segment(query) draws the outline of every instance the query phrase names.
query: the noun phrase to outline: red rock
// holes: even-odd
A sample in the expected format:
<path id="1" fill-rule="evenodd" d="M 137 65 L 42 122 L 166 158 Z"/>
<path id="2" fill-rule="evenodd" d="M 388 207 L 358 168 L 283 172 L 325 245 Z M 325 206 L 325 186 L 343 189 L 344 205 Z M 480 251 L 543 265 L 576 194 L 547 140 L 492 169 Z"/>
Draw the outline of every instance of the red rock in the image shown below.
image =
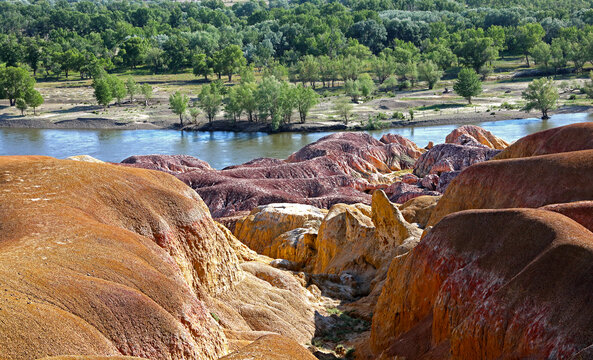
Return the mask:
<path id="1" fill-rule="evenodd" d="M 299 162 L 320 157 L 328 157 L 342 166 L 347 174 L 359 173 L 363 175 L 394 171 L 411 168 L 415 160 L 421 153 L 418 147 L 410 141 L 396 135 L 390 136 L 384 136 L 385 141 L 392 141 L 387 143 L 382 142 L 365 133 L 342 132 L 332 134 L 306 146 L 288 157 L 287 162 Z"/>
<path id="2" fill-rule="evenodd" d="M 463 210 L 472 209 L 527 208 L 536 208 L 546 205 L 588 200 L 593 200 L 593 187 L 590 180 L 593 176 L 593 150 L 567 152 L 533 157 L 492 161 L 476 164 L 462 171 L 451 183 L 434 211 L 428 225 L 433 225 L 448 214 Z"/>
<path id="3" fill-rule="evenodd" d="M 430 174 L 421 179 L 421 183 L 422 187 L 428 190 L 432 190 L 432 191 L 436 190 L 437 186 L 439 183 L 439 176 L 435 174 Z"/>
<path id="4" fill-rule="evenodd" d="M 520 139 L 496 156 L 496 159 L 506 159 L 535 156 L 556 153 L 593 149 L 593 123 L 579 123 L 560 127 L 554 128 L 529 135 Z"/>
<path id="5" fill-rule="evenodd" d="M 321 208 L 328 208 L 337 203 L 370 203 L 371 198 L 368 192 L 374 189 L 386 188 L 391 179 L 386 174 L 392 171 L 411 167 L 420 152 L 416 146 L 408 140 L 400 137 L 393 137 L 390 144 L 383 143 L 364 133 L 337 133 L 325 137 L 291 155 L 287 160 L 269 159 L 256 159 L 247 163 L 218 170 L 211 169 L 208 165 L 197 159 L 186 156 L 136 156 L 123 160 L 122 165 L 161 170 L 169 173 L 177 177 L 195 190 L 207 204 L 213 216 L 217 218 L 232 216 L 243 211 L 249 211 L 257 206 L 273 203 L 300 203 L 312 205 Z"/>
<path id="6" fill-rule="evenodd" d="M 488 148 L 484 146 L 468 146 L 453 144 L 440 144 L 435 146 L 420 157 L 417 161 L 414 167 L 414 174 L 421 177 L 431 174 L 435 174 L 439 175 L 444 172 L 463 170 L 473 164 L 486 161 L 498 154 L 501 151 Z"/>
<path id="7" fill-rule="evenodd" d="M 400 204 L 402 204 L 413 198 L 426 195 L 435 196 L 441 195 L 438 192 L 425 189 L 416 185 L 412 185 L 402 182 L 396 182 L 389 187 L 386 192 L 389 196 L 390 201 Z"/>
<path id="8" fill-rule="evenodd" d="M 576 201 L 576 202 L 557 204 L 553 204 L 544 206 L 539 209 L 557 212 L 566 216 L 574 220 L 585 227 L 591 231 L 593 231 L 593 201 Z"/>
<path id="9" fill-rule="evenodd" d="M 414 185 L 419 184 L 417 183 L 421 180 L 418 177 L 412 174 L 406 174 L 402 176 L 401 181 L 407 184 Z"/>
<path id="10" fill-rule="evenodd" d="M 418 246 L 406 256 L 397 258 L 392 262 L 383 290 L 374 312 L 370 345 L 376 358 L 404 357 L 409 360 L 432 358 L 475 359 L 508 359 L 541 358 L 568 359 L 582 350 L 584 354 L 593 342 L 593 313 L 588 305 L 593 288 L 593 234 L 573 220 L 555 212 L 533 209 L 511 209 L 507 210 L 478 210 L 459 212 L 446 217 L 425 234 Z"/>
<path id="11" fill-rule="evenodd" d="M 292 339 L 278 335 L 267 335 L 258 339 L 249 345 L 231 354 L 220 359 L 222 360 L 308 360 L 316 360 L 316 357 Z"/>
<path id="12" fill-rule="evenodd" d="M 483 145 L 493 149 L 497 149 L 501 150 L 506 148 L 509 144 L 507 142 L 497 137 L 490 132 L 480 127 L 473 125 L 463 125 L 452 131 L 446 138 L 445 142 L 454 144 L 465 145 L 475 143 Z"/>

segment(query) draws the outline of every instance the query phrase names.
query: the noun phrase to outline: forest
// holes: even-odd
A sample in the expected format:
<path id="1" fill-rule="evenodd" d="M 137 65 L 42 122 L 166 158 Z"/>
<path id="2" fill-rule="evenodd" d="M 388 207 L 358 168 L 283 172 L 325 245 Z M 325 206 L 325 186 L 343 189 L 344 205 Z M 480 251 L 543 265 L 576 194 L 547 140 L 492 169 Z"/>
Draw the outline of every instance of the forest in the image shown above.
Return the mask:
<path id="1" fill-rule="evenodd" d="M 92 79 L 97 103 L 106 106 L 115 98 L 118 104 L 127 94 L 131 98 L 142 89 L 128 80 L 114 78 L 112 74 L 172 74 L 189 72 L 207 82 L 218 80 L 200 90 L 201 109 L 210 121 L 223 104 L 233 117 L 249 111 L 240 102 L 259 89 L 259 99 L 269 97 L 262 87 L 281 93 L 283 83 L 301 83 L 301 89 L 283 97 L 293 100 L 299 90 L 306 108 L 315 105 L 317 94 L 304 89 L 333 89 L 338 83 L 353 102 L 366 97 L 377 88 L 395 92 L 413 88 L 423 81 L 430 90 L 445 76 L 454 76 L 463 68 L 471 69 L 483 79 L 505 69 L 496 66 L 495 61 L 509 57 L 520 58 L 525 68 L 537 67 L 539 76 L 583 72 L 588 63 L 593 63 L 593 12 L 591 1 L 545 0 L 514 2 L 512 7 L 502 0 L 379 0 L 251 1 L 226 4 L 219 0 L 192 2 L 148 1 L 41 1 L 28 2 L 0 1 L 0 95 L 15 106 L 17 99 L 35 98 L 30 83 L 14 90 L 16 68 L 25 69 L 38 80 Z M 281 102 L 281 96 L 264 104 L 250 104 L 249 120 L 267 119 L 278 124 L 286 121 L 268 106 L 271 101 Z M 171 107 L 184 113 L 189 101 L 180 93 L 171 94 Z M 220 85 L 224 81 L 231 83 L 238 74 L 243 74 L 238 88 L 231 91 Z M 143 84 L 146 104 L 152 91 Z M 300 105 L 287 104 L 289 113 Z"/>

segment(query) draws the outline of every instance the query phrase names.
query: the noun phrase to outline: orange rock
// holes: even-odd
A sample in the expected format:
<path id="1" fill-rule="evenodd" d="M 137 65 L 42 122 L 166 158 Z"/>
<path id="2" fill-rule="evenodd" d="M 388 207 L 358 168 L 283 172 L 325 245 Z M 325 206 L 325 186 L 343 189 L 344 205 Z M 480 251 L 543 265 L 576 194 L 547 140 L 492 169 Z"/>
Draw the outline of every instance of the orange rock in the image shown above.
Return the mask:
<path id="1" fill-rule="evenodd" d="M 529 135 L 518 140 L 502 152 L 495 157 L 495 159 L 507 159 L 542 155 L 565 152 L 593 149 L 593 123 L 580 123 L 554 128 Z"/>
<path id="2" fill-rule="evenodd" d="M 136 356 L 154 359 L 189 358 L 214 359 L 225 353 L 226 343 L 224 335 L 201 300 L 224 289 L 231 289 L 243 276 L 236 257 L 211 218 L 205 205 L 193 191 L 173 177 L 164 173 L 111 165 L 38 157 L 0 157 L 0 311 L 0 358 L 27 359 L 56 355 Z"/>
<path id="3" fill-rule="evenodd" d="M 548 211 L 533 209 L 511 209 L 507 210 L 476 210 L 459 212 L 446 217 L 425 234 L 419 245 L 405 256 L 394 259 L 374 313 L 370 346 L 376 358 L 404 357 L 410 359 L 450 357 L 456 359 L 570 358 L 593 343 L 593 312 L 587 307 L 593 287 L 593 233 L 563 215 Z"/>
<path id="4" fill-rule="evenodd" d="M 419 196 L 408 201 L 401 205 L 400 208 L 402 214 L 405 220 L 410 223 L 417 223 L 420 227 L 424 228 L 426 225 L 433 211 L 441 197 L 442 196 Z"/>
<path id="5" fill-rule="evenodd" d="M 316 357 L 293 340 L 289 338 L 277 335 L 269 335 L 259 338 L 254 342 L 236 352 L 221 358 L 221 360 L 316 360 Z"/>
<path id="6" fill-rule="evenodd" d="M 463 125 L 452 131 L 446 138 L 445 142 L 463 145 L 461 142 L 461 138 L 464 137 L 466 141 L 468 138 L 474 140 L 479 143 L 493 149 L 497 149 L 501 150 L 506 148 L 509 144 L 505 141 L 498 137 L 494 135 L 490 132 L 480 127 L 473 125 Z"/>

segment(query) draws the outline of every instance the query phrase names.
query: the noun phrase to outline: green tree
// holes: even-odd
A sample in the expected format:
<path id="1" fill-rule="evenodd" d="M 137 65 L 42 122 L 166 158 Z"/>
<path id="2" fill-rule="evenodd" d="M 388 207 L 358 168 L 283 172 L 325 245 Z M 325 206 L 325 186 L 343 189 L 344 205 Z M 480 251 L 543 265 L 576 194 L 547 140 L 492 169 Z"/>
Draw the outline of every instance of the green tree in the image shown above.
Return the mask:
<path id="1" fill-rule="evenodd" d="M 35 80 L 31 76 L 28 71 L 22 68 L 14 67 L 8 67 L 4 68 L 0 67 L 0 98 L 9 99 L 10 106 L 14 106 L 17 98 L 23 99 L 26 93 L 34 88 L 35 84 Z"/>
<path id="2" fill-rule="evenodd" d="M 145 56 L 145 62 L 151 69 L 154 74 L 159 73 L 164 70 L 166 66 L 164 50 L 157 47 L 154 47 L 147 50 Z"/>
<path id="3" fill-rule="evenodd" d="M 238 72 L 241 68 L 245 66 L 247 62 L 241 49 L 238 45 L 233 44 L 226 47 L 222 50 L 214 54 L 215 63 L 216 63 L 220 71 L 228 76 L 228 81 L 232 81 L 232 75 Z"/>
<path id="4" fill-rule="evenodd" d="M 516 29 L 516 46 L 521 52 L 525 57 L 528 68 L 530 66 L 529 57 L 530 52 L 533 47 L 541 41 L 545 35 L 545 31 L 542 26 L 538 23 L 529 23 L 522 26 L 518 26 Z"/>
<path id="5" fill-rule="evenodd" d="M 437 65 L 430 60 L 421 63 L 418 67 L 418 72 L 419 80 L 427 82 L 429 90 L 434 88 L 434 87 L 440 80 L 443 74 L 443 72 L 439 69 Z"/>
<path id="6" fill-rule="evenodd" d="M 122 100 L 127 95 L 127 91 L 125 83 L 119 78 L 113 75 L 107 76 L 107 80 L 109 84 L 112 96 L 117 100 L 117 104 L 120 105 Z"/>
<path id="7" fill-rule="evenodd" d="M 107 77 L 100 77 L 93 80 L 93 85 L 95 97 L 99 105 L 102 105 L 105 109 L 113 99 L 113 97 L 110 84 Z"/>
<path id="8" fill-rule="evenodd" d="M 36 115 L 36 109 L 44 103 L 44 101 L 43 97 L 40 93 L 40 92 L 34 89 L 30 89 L 25 95 L 25 100 L 28 106 L 32 107 L 34 111 L 34 115 Z"/>
<path id="9" fill-rule="evenodd" d="M 19 99 L 16 99 L 16 106 L 21 112 L 21 116 L 25 116 L 24 115 L 25 110 L 27 110 L 28 106 L 25 100 L 21 98 L 17 98 Z"/>
<path id="10" fill-rule="evenodd" d="M 549 119 L 548 111 L 556 108 L 559 97 L 558 91 L 551 78 L 541 78 L 533 81 L 529 84 L 527 89 L 522 93 L 522 97 L 526 102 L 525 109 L 529 111 L 536 109 L 542 111 L 542 119 Z"/>
<path id="11" fill-rule="evenodd" d="M 314 89 L 316 82 L 320 80 L 319 64 L 317 60 L 311 55 L 306 55 L 302 60 L 297 63 L 296 68 L 298 79 L 300 81 L 304 84 L 308 82 Z"/>
<path id="12" fill-rule="evenodd" d="M 552 55 L 550 45 L 542 41 L 535 45 L 531 48 L 530 53 L 536 64 L 544 68 L 548 68 L 549 64 L 552 59 Z"/>
<path id="13" fill-rule="evenodd" d="M 169 104 L 172 111 L 179 116 L 180 121 L 180 125 L 183 126 L 183 116 L 187 110 L 189 102 L 189 97 L 186 95 L 178 91 L 174 92 L 176 93 L 170 95 L 169 100 Z"/>
<path id="14" fill-rule="evenodd" d="M 475 70 L 468 68 L 464 68 L 459 72 L 457 80 L 454 85 L 454 89 L 456 93 L 468 100 L 468 103 L 471 104 L 472 97 L 479 95 L 482 91 L 482 85 L 479 77 Z"/>
<path id="15" fill-rule="evenodd" d="M 124 41 L 122 45 L 123 55 L 123 63 L 133 69 L 139 64 L 143 61 L 145 55 L 148 49 L 147 42 L 143 39 L 137 36 L 133 36 Z"/>
<path id="16" fill-rule="evenodd" d="M 385 91 L 390 91 L 390 90 L 394 92 L 396 91 L 399 85 L 399 82 L 396 76 L 393 75 L 389 77 L 383 82 L 382 87 L 387 90 Z"/>
<path id="17" fill-rule="evenodd" d="M 140 91 L 144 98 L 145 102 L 145 106 L 148 106 L 149 101 L 152 97 L 153 93 L 153 89 L 151 85 L 147 83 L 143 83 L 140 88 Z"/>
<path id="18" fill-rule="evenodd" d="M 349 120 L 352 114 L 353 106 L 347 99 L 340 99 L 334 103 L 334 110 L 343 120 L 345 125 L 348 125 Z"/>
<path id="19" fill-rule="evenodd" d="M 189 114 L 191 118 L 193 123 L 196 124 L 198 123 L 198 118 L 201 112 L 199 108 L 195 107 L 191 107 L 189 110 Z"/>
<path id="20" fill-rule="evenodd" d="M 358 102 L 360 97 L 362 96 L 362 92 L 360 88 L 360 84 L 357 80 L 347 79 L 344 85 L 344 89 L 346 94 L 351 97 L 352 102 Z"/>
<path id="21" fill-rule="evenodd" d="M 370 97 L 375 91 L 376 87 L 373 80 L 367 73 L 360 75 L 357 81 L 359 84 L 359 88 L 362 96 L 366 98 Z"/>
<path id="22" fill-rule="evenodd" d="M 313 89 L 298 85 L 293 92 L 297 110 L 298 110 L 300 118 L 301 123 L 306 123 L 306 118 L 311 108 L 315 106 L 318 102 L 319 97 L 317 93 Z"/>
<path id="23" fill-rule="evenodd" d="M 208 81 L 208 76 L 212 74 L 213 70 L 210 66 L 210 62 L 205 54 L 195 54 L 192 60 L 193 74 L 197 77 L 202 75 Z"/>
<path id="24" fill-rule="evenodd" d="M 225 113 L 232 118 L 235 122 L 240 119 L 243 109 L 241 102 L 241 99 L 238 94 L 238 87 L 234 87 L 230 89 L 230 90 L 227 96 L 227 101 L 225 105 Z"/>
<path id="25" fill-rule="evenodd" d="M 280 104 L 282 93 L 282 83 L 272 76 L 261 79 L 263 80 L 258 84 L 255 96 L 257 100 L 257 110 L 259 115 L 259 119 L 264 121 L 269 120 L 272 124 L 272 126 L 279 126 L 281 119 L 280 108 Z"/>
<path id="26" fill-rule="evenodd" d="M 204 111 L 207 116 L 209 122 L 211 123 L 214 119 L 219 109 L 222 102 L 222 96 L 218 87 L 215 83 L 213 83 L 208 85 L 204 85 L 200 93 L 198 103 L 200 108 Z"/>
<path id="27" fill-rule="evenodd" d="M 386 56 L 382 54 L 381 56 L 377 57 L 372 60 L 371 65 L 372 70 L 380 84 L 381 84 L 391 75 L 395 74 L 396 68 L 396 64 L 394 59 L 390 56 Z"/>
<path id="28" fill-rule="evenodd" d="M 134 97 L 138 92 L 138 86 L 134 79 L 130 76 L 126 80 L 125 84 L 128 96 L 130 97 L 130 103 L 133 103 Z"/>
<path id="29" fill-rule="evenodd" d="M 399 63 L 396 71 L 399 76 L 405 81 L 409 81 L 412 87 L 414 86 L 416 81 L 418 77 L 418 72 L 417 63 L 409 61 L 405 63 Z"/>
<path id="30" fill-rule="evenodd" d="M 257 86 L 254 82 L 246 82 L 239 85 L 236 90 L 236 95 L 239 99 L 241 108 L 248 116 L 248 121 L 250 122 L 254 121 L 256 114 L 258 102 L 256 98 L 256 94 Z"/>
<path id="31" fill-rule="evenodd" d="M 495 60 L 498 55 L 498 50 L 491 38 L 485 37 L 470 37 L 466 40 L 459 43 L 455 50 L 456 55 L 460 58 L 460 62 L 465 66 L 473 68 L 477 74 L 479 73 L 483 66 L 489 62 Z"/>

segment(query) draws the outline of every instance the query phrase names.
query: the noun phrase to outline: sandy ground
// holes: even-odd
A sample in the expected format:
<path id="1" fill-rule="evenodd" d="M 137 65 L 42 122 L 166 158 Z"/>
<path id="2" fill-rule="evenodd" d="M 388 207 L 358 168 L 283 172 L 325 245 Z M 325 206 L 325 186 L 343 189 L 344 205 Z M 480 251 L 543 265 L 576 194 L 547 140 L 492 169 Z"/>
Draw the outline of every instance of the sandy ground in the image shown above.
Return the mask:
<path id="1" fill-rule="evenodd" d="M 398 92 L 392 96 L 384 96 L 354 105 L 351 121 L 345 126 L 333 108 L 338 96 L 325 97 L 311 112 L 305 125 L 298 123 L 298 114 L 293 114 L 293 123 L 283 126 L 282 131 L 306 132 L 336 130 L 355 130 L 364 128 L 369 115 L 383 114 L 385 126 L 392 127 L 469 123 L 540 116 L 537 112 L 528 113 L 518 110 L 522 106 L 521 93 L 527 86 L 528 81 L 499 80 L 495 82 L 484 82 L 484 92 L 469 105 L 466 100 L 452 92 L 453 82 L 448 80 L 440 84 L 437 89 Z M 175 88 L 187 89 L 188 93 L 197 93 L 191 82 L 179 82 L 163 76 L 159 81 L 153 81 L 154 96 L 146 107 L 141 99 L 126 99 L 119 105 L 112 105 L 105 109 L 95 103 L 90 81 L 80 80 L 40 83 L 38 88 L 46 100 L 35 116 L 30 109 L 24 117 L 18 109 L 8 106 L 8 100 L 0 100 L 0 127 L 33 128 L 161 129 L 166 128 L 179 128 L 179 118 L 170 111 L 168 104 L 168 96 Z M 198 124 L 188 124 L 191 120 L 186 118 L 185 130 L 221 130 L 247 132 L 271 131 L 269 124 L 249 123 L 244 119 L 236 123 L 225 119 L 222 111 L 213 123 L 208 123 L 204 116 L 198 117 Z M 577 99 L 569 100 L 570 93 L 561 94 L 560 108 L 555 112 L 591 112 L 590 100 L 584 100 L 584 95 L 576 95 Z M 396 111 L 405 114 L 405 120 L 395 120 L 391 117 Z M 517 109 L 503 109 L 502 104 L 507 104 Z M 409 109 L 414 111 L 414 119 L 410 118 Z M 191 95 L 192 102 L 197 97 Z"/>

